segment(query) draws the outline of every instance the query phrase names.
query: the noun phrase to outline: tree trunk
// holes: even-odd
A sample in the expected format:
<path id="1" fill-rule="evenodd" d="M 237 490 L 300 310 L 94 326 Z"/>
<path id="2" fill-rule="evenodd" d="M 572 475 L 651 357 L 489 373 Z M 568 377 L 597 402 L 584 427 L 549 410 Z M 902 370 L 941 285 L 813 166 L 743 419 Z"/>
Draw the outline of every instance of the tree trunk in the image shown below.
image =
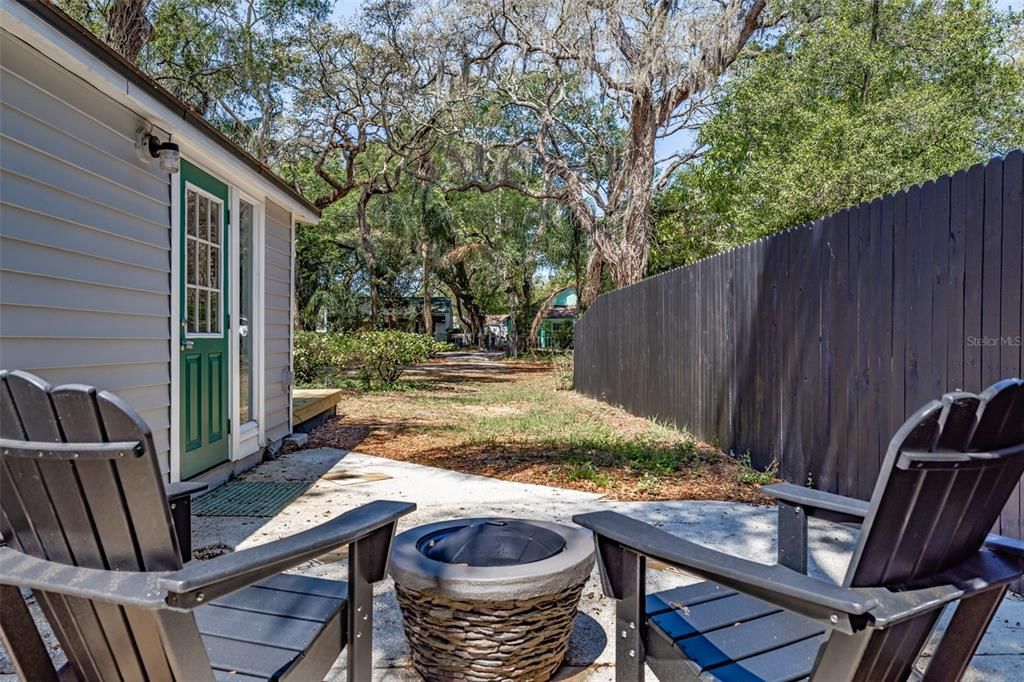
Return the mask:
<path id="1" fill-rule="evenodd" d="M 584 237 L 577 221 L 574 218 L 571 222 L 572 228 L 572 239 L 571 254 L 575 288 L 578 296 L 581 292 L 581 288 L 583 276 L 582 267 L 580 260 L 583 253 L 584 241 Z"/>
<path id="2" fill-rule="evenodd" d="M 595 248 L 591 250 L 586 269 L 586 274 L 583 286 L 582 291 L 578 290 L 578 300 L 581 310 L 588 308 L 593 303 L 600 292 L 601 284 L 606 263 L 603 257 L 598 250 Z"/>
<path id="3" fill-rule="evenodd" d="M 631 119 L 631 132 L 625 163 L 621 169 L 625 203 L 616 214 L 609 217 L 622 228 L 622 234 L 615 258 L 611 260 L 613 278 L 617 289 L 637 283 L 643 278 L 649 261 L 650 207 L 653 197 L 652 183 L 654 179 L 656 134 L 659 125 L 656 110 L 658 103 L 653 100 L 649 91 L 635 99 Z"/>
<path id="4" fill-rule="evenodd" d="M 357 203 L 357 219 L 360 235 L 361 249 L 368 275 L 370 292 L 370 310 L 371 324 L 374 329 L 379 328 L 380 324 L 379 293 L 377 265 L 367 217 L 367 208 L 371 195 L 368 189 L 364 188 Z"/>
<path id="5" fill-rule="evenodd" d="M 467 321 L 466 317 L 468 313 L 469 331 L 475 343 L 482 344 L 485 319 L 484 313 L 469 290 L 470 284 L 464 265 L 460 261 L 450 270 L 439 270 L 438 274 L 456 299 L 458 313 L 463 322 Z"/>
<path id="6" fill-rule="evenodd" d="M 105 41 L 114 49 L 131 62 L 135 62 L 142 49 L 152 37 L 154 29 L 146 14 L 150 0 L 113 0 L 108 11 Z"/>
<path id="7" fill-rule="evenodd" d="M 433 336 L 433 326 L 432 301 L 430 283 L 430 244 L 428 239 L 424 238 L 420 244 L 422 258 L 423 286 L 422 318 L 426 335 Z"/>

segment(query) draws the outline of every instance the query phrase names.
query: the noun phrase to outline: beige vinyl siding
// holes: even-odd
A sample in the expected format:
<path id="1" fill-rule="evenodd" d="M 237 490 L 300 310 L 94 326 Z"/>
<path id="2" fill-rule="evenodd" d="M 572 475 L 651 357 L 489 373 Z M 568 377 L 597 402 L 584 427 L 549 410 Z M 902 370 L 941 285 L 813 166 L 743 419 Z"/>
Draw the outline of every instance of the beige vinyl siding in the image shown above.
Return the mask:
<path id="1" fill-rule="evenodd" d="M 134 149 L 134 134 L 145 121 L 4 30 L 0 32 L 0 335 L 0 367 L 30 371 L 53 383 L 85 383 L 115 392 L 135 407 L 153 430 L 163 472 L 169 469 L 170 435 L 170 177 L 155 164 L 140 161 Z"/>
<path id="2" fill-rule="evenodd" d="M 291 311 L 292 223 L 290 212 L 267 199 L 266 204 L 265 273 L 265 329 L 264 336 L 265 350 L 265 405 L 266 437 L 273 441 L 286 436 L 290 431 L 290 396 L 292 315 Z"/>

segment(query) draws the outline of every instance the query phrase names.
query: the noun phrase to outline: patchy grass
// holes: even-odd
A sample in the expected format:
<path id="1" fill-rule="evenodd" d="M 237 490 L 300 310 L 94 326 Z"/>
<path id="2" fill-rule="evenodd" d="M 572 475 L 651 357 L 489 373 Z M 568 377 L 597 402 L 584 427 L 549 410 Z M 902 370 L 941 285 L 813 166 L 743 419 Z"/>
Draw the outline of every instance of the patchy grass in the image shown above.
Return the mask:
<path id="1" fill-rule="evenodd" d="M 549 362 L 502 363 L 462 357 L 438 360 L 410 370 L 399 389 L 368 393 L 345 387 L 347 394 L 338 407 L 339 417 L 314 432 L 307 447 L 331 446 L 355 449 L 363 453 L 500 478 L 600 492 L 619 499 L 713 499 L 764 502 L 757 486 L 775 478 L 747 467 L 683 432 L 565 390 L 557 390 L 559 379 Z"/>

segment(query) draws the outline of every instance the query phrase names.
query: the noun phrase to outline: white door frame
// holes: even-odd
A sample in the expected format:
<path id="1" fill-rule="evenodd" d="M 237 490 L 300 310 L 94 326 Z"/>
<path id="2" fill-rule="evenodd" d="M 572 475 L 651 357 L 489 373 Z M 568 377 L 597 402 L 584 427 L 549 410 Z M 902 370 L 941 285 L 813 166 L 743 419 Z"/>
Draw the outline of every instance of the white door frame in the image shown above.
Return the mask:
<path id="1" fill-rule="evenodd" d="M 263 338 L 263 287 L 264 271 L 263 250 L 265 205 L 234 186 L 229 186 L 232 242 L 229 246 L 230 271 L 236 284 L 233 295 L 229 294 L 230 333 L 229 354 L 232 427 L 231 438 L 231 460 L 241 459 L 259 450 L 264 441 L 263 388 L 264 343 Z M 237 362 L 240 352 L 240 316 L 237 310 L 238 296 L 240 292 L 240 204 L 242 200 L 254 207 L 252 236 L 253 242 L 253 315 L 249 322 L 249 333 L 253 340 L 252 349 L 253 404 L 251 408 L 255 415 L 254 420 L 242 424 L 240 416 L 240 375 L 237 369 Z"/>
<path id="2" fill-rule="evenodd" d="M 234 184 L 190 158 L 190 163 L 228 185 L 229 191 L 228 256 L 228 295 L 223 302 L 230 317 L 228 352 L 229 382 L 229 413 L 231 432 L 228 441 L 229 461 L 240 459 L 259 450 L 265 444 L 264 355 L 264 315 L 265 203 L 242 191 Z M 236 364 L 238 355 L 237 275 L 239 268 L 239 202 L 242 198 L 255 207 L 253 238 L 254 317 L 255 335 L 253 341 L 253 371 L 256 426 L 240 425 L 240 383 Z M 169 478 L 172 483 L 181 481 L 180 405 L 181 283 L 181 174 L 175 172 L 171 176 L 170 321 L 171 375 L 170 388 L 171 430 Z"/>
<path id="3" fill-rule="evenodd" d="M 170 312 L 170 325 L 171 371 L 170 384 L 170 455 L 169 472 L 170 482 L 177 482 L 181 480 L 180 467 L 181 463 L 180 430 L 180 384 L 181 322 L 180 299 L 181 275 L 180 261 L 181 213 L 180 199 L 181 189 L 181 176 L 178 172 L 171 175 L 171 203 L 170 294 L 171 299 Z"/>

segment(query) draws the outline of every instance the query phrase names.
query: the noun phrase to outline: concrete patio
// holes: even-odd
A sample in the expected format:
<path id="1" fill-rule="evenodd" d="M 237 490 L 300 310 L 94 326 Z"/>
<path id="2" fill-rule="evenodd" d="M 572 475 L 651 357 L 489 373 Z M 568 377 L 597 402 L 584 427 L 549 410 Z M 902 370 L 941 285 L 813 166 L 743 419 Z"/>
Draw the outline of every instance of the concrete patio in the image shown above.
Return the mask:
<path id="1" fill-rule="evenodd" d="M 259 544 L 310 527 L 337 513 L 378 498 L 416 501 L 419 510 L 402 520 L 400 529 L 449 518 L 493 515 L 529 517 L 568 523 L 573 513 L 610 508 L 647 520 L 670 532 L 722 550 L 769 563 L 775 558 L 775 510 L 770 508 L 720 502 L 678 501 L 654 502 L 623 502 L 602 499 L 598 494 L 496 480 L 333 449 L 323 448 L 294 453 L 260 466 L 246 475 L 247 480 L 310 480 L 310 488 L 274 518 L 202 517 L 194 518 L 194 547 L 225 545 L 239 548 Z M 614 648 L 609 639 L 613 620 L 613 603 L 602 595 L 596 569 L 582 599 L 567 661 L 557 679 L 597 681 L 613 679 Z M 1024 680 L 1024 599 L 1011 595 L 1002 605 L 966 679 L 975 680 Z M 376 586 L 374 647 L 375 680 L 413 680 L 419 677 L 412 671 L 392 585 L 389 580 Z M 840 581 L 857 534 L 839 526 L 811 521 L 811 572 L 817 575 Z M 303 573 L 341 578 L 346 574 L 344 553 L 301 567 Z M 648 579 L 652 589 L 687 583 L 687 578 L 652 571 Z M 328 679 L 343 680 L 344 660 L 340 660 Z"/>
<path id="2" fill-rule="evenodd" d="M 685 501 L 625 502 L 602 499 L 598 494 L 498 480 L 328 448 L 296 452 L 256 467 L 242 477 L 249 481 L 304 481 L 310 486 L 280 513 L 271 518 L 194 516 L 193 546 L 202 556 L 257 545 L 313 526 L 338 513 L 376 499 L 416 501 L 419 510 L 401 521 L 399 530 L 443 519 L 489 515 L 528 517 L 567 523 L 578 512 L 606 509 L 622 511 L 694 541 L 755 560 L 773 562 L 775 555 L 775 508 L 720 502 Z M 614 615 L 613 602 L 603 597 L 596 568 L 582 599 L 567 659 L 555 679 L 594 682 L 614 679 L 614 646 L 610 639 Z M 967 674 L 966 680 L 1024 680 L 1024 599 L 1013 594 L 1004 601 Z M 374 680 L 401 681 L 420 679 L 412 669 L 391 581 L 387 579 L 375 588 Z M 842 527 L 811 520 L 811 573 L 837 581 L 841 578 L 857 534 Z M 300 566 L 297 572 L 340 579 L 346 578 L 346 555 L 343 551 Z M 651 591 L 692 581 L 678 575 L 650 571 L 647 582 Z M 0 682 L 16 681 L 10 664 L 0 646 Z M 344 654 L 329 674 L 328 680 L 345 680 Z M 53 654 L 59 665 L 64 660 L 55 646 Z M 46 631 L 48 643 L 53 646 L 56 640 Z"/>

